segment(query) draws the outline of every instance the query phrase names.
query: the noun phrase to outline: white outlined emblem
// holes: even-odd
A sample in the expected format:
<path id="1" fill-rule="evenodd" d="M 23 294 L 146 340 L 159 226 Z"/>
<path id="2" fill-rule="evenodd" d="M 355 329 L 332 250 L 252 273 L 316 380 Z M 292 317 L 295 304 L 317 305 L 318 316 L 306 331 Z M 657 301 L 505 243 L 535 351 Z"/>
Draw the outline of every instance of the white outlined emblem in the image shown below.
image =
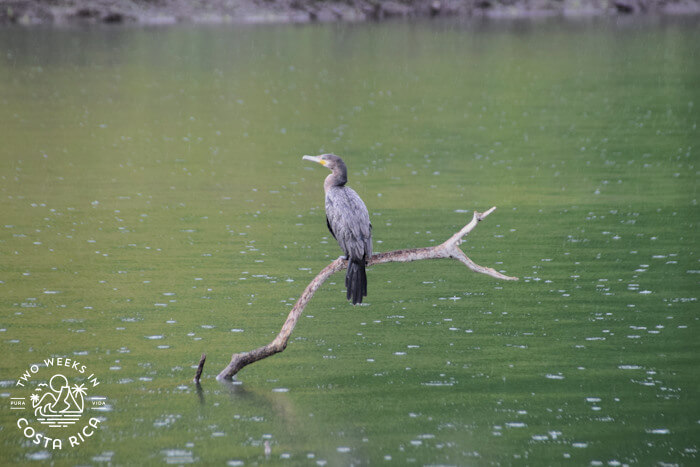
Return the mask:
<path id="1" fill-rule="evenodd" d="M 84 384 L 75 384 L 72 388 L 68 383 L 68 379 L 63 375 L 59 373 L 53 376 L 48 384 L 44 383 L 39 384 L 30 397 L 35 415 L 40 423 L 54 427 L 67 427 L 77 422 L 80 418 L 84 409 L 84 396 L 87 392 Z"/>
<path id="2" fill-rule="evenodd" d="M 109 409 L 105 396 L 87 395 L 100 384 L 95 375 L 87 371 L 86 366 L 71 358 L 59 357 L 44 358 L 43 364 L 32 364 L 18 379 L 15 385 L 17 390 L 13 395 L 25 397 L 10 397 L 10 409 L 18 412 L 17 426 L 24 437 L 34 444 L 41 445 L 46 448 L 61 449 L 65 446 L 74 447 L 80 445 L 93 436 L 104 418 L 97 413 L 90 413 L 90 411 L 104 412 Z"/>

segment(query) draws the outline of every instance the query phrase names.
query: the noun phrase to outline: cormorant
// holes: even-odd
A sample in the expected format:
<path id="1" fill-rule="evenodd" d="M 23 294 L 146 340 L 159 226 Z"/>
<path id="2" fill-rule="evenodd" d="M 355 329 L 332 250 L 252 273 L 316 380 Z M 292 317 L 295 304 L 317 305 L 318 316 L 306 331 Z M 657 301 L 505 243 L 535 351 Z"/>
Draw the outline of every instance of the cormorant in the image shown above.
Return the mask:
<path id="1" fill-rule="evenodd" d="M 347 181 L 347 167 L 341 158 L 332 154 L 324 154 L 319 156 L 303 156 L 303 159 L 319 163 L 333 172 L 324 181 L 326 219 L 328 228 L 344 253 L 348 263 L 345 283 L 347 291 L 347 299 L 352 301 L 353 305 L 362 302 L 363 297 L 367 295 L 366 262 L 372 255 L 371 225 L 367 208 L 357 193 L 345 185 Z"/>

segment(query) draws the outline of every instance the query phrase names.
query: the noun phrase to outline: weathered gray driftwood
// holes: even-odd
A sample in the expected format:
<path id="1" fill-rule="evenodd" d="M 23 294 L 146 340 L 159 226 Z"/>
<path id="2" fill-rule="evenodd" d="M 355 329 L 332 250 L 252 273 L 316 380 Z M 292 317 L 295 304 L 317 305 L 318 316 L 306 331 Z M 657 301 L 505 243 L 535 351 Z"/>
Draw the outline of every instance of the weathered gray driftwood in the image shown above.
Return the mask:
<path id="1" fill-rule="evenodd" d="M 251 351 L 233 354 L 230 363 L 218 374 L 217 379 L 231 379 L 245 366 L 283 351 L 286 347 L 290 336 L 298 320 L 314 294 L 331 275 L 347 267 L 347 260 L 338 258 L 325 267 L 311 282 L 306 288 L 291 310 L 281 330 L 274 340 L 268 344 Z M 484 213 L 474 212 L 472 220 L 459 231 L 442 244 L 430 247 L 400 250 L 375 254 L 370 258 L 367 265 L 371 266 L 389 262 L 405 262 L 429 259 L 451 258 L 459 261 L 473 271 L 504 280 L 515 280 L 519 278 L 504 275 L 491 268 L 478 265 L 465 255 L 459 247 L 465 236 L 475 228 L 479 221 L 483 220 L 497 208 L 493 207 Z M 198 381 L 201 374 L 202 359 L 195 381 Z"/>

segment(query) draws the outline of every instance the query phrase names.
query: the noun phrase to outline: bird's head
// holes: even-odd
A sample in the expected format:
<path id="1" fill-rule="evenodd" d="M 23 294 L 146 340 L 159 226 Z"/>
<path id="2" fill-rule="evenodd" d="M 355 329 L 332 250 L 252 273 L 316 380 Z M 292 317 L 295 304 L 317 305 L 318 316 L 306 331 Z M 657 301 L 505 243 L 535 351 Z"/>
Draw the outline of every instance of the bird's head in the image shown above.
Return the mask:
<path id="1" fill-rule="evenodd" d="M 319 163 L 329 169 L 332 173 L 328 175 L 324 184 L 325 189 L 331 186 L 343 186 L 347 181 L 347 169 L 345 164 L 341 158 L 333 154 L 322 154 L 324 155 L 314 156 L 304 155 L 303 159 Z"/>
<path id="2" fill-rule="evenodd" d="M 334 171 L 341 168 L 345 168 L 345 165 L 343 161 L 340 157 L 333 154 L 323 154 L 318 156 L 314 156 L 304 155 L 302 160 L 307 160 L 315 162 L 320 164 L 328 168 L 329 170 Z"/>

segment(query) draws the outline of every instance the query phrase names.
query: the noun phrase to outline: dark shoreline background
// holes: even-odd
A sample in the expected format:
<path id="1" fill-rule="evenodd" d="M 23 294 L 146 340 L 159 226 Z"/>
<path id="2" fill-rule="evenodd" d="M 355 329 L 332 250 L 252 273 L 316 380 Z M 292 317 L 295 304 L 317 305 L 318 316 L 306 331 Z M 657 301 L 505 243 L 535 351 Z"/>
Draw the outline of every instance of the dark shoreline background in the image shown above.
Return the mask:
<path id="1" fill-rule="evenodd" d="M 404 0 L 400 1 L 334 0 L 329 1 L 319 0 L 0 0 L 0 25 L 14 24 L 25 25 L 55 24 L 59 25 L 104 23 L 111 24 L 131 23 L 148 25 L 186 23 L 290 23 L 346 21 L 376 21 L 400 17 L 466 17 L 514 18 L 546 16 L 575 17 L 580 16 L 643 15 L 700 15 L 700 0 Z"/>

